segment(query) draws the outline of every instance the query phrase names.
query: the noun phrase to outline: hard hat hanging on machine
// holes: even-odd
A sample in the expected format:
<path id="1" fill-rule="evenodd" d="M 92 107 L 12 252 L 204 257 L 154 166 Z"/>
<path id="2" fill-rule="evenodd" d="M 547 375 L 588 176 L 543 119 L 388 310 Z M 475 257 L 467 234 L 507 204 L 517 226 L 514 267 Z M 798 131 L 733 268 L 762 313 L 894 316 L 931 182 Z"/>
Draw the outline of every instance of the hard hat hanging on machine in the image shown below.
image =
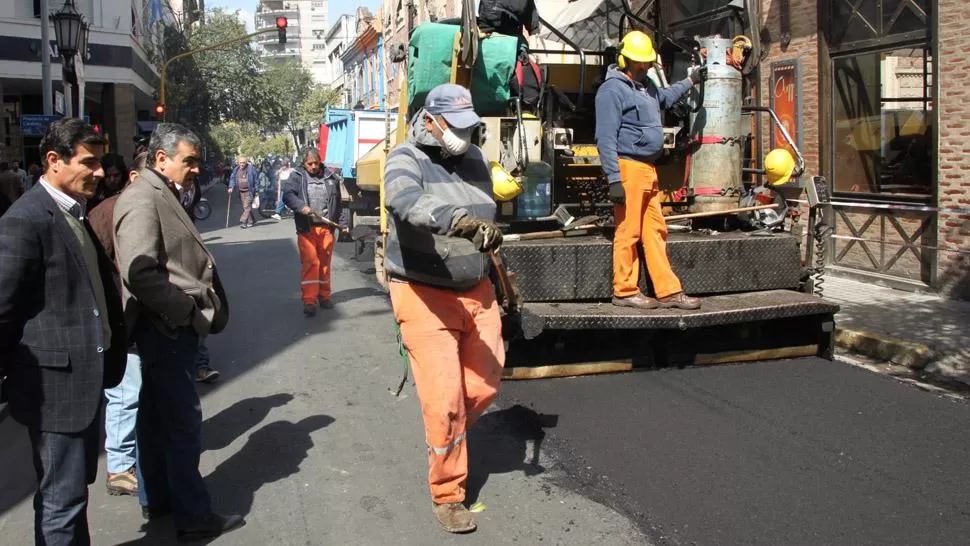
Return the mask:
<path id="1" fill-rule="evenodd" d="M 627 61 L 647 63 L 651 63 L 656 61 L 657 57 L 652 41 L 648 35 L 640 31 L 632 31 L 625 35 L 620 45 L 618 61 L 618 67 L 622 70 L 627 69 Z"/>
<path id="2" fill-rule="evenodd" d="M 790 178 L 795 168 L 795 161 L 790 152 L 784 149 L 776 148 L 769 152 L 764 159 L 764 168 L 768 184 L 773 185 L 778 185 L 785 184 Z"/>

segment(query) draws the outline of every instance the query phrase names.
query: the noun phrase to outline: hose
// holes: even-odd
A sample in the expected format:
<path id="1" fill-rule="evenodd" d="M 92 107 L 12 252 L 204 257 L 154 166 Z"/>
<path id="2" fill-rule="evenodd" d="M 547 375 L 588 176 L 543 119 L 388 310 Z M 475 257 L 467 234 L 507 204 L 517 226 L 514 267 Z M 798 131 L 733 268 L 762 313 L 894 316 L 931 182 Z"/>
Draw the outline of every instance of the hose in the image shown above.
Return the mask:
<path id="1" fill-rule="evenodd" d="M 403 342 L 403 339 L 399 324 L 395 324 L 398 344 L 398 351 L 403 363 L 403 376 L 399 384 L 396 389 L 388 388 L 388 391 L 392 393 L 395 397 L 400 396 L 404 386 L 407 381 L 409 374 L 409 359 L 407 354 L 407 350 Z"/>
<path id="2" fill-rule="evenodd" d="M 826 241 L 832 233 L 832 228 L 820 220 L 814 227 L 815 251 L 815 262 L 812 271 L 813 289 L 812 293 L 820 298 L 824 298 L 824 272 L 826 257 Z"/>

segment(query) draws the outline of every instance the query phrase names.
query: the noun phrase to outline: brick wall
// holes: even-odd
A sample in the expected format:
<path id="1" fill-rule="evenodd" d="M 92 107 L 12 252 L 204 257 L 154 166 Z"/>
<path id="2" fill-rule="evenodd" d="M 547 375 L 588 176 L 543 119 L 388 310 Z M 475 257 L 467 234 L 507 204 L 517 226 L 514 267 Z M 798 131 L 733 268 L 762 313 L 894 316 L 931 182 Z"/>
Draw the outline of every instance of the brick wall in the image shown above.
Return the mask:
<path id="1" fill-rule="evenodd" d="M 951 207 L 970 208 L 970 79 L 965 66 L 966 53 L 970 48 L 970 3 L 965 0 L 940 0 L 938 18 L 938 61 L 941 73 L 938 83 L 939 141 L 939 207 L 944 208 Z M 942 292 L 953 297 L 970 298 L 970 256 L 952 252 L 939 252 L 939 284 Z M 970 215 L 962 214 L 940 213 L 938 237 L 940 246 L 970 251 Z"/>
<path id="2" fill-rule="evenodd" d="M 818 29 L 817 0 L 790 0 L 791 43 L 782 49 L 781 40 L 779 2 L 771 0 L 761 0 L 762 25 L 767 29 L 771 42 L 761 44 L 768 54 L 761 66 L 761 98 L 763 106 L 770 106 L 770 76 L 771 62 L 799 59 L 801 103 L 801 124 L 798 128 L 801 137 L 795 137 L 806 160 L 806 174 L 819 174 L 820 143 L 819 138 L 819 118 L 821 107 L 819 95 Z M 770 125 L 767 119 L 763 121 L 764 153 L 770 150 Z"/>

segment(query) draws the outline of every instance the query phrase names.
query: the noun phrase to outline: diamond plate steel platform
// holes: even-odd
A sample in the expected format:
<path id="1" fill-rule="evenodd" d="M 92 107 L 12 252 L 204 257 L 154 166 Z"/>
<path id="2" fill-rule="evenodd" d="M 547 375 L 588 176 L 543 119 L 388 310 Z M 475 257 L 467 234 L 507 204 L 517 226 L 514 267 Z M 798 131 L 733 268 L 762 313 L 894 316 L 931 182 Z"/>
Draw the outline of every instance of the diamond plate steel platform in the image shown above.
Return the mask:
<path id="1" fill-rule="evenodd" d="M 737 232 L 711 235 L 693 233 L 671 234 L 668 243 L 668 252 L 674 271 L 680 278 L 686 292 L 693 295 L 720 294 L 781 289 L 797 289 L 803 274 L 797 239 L 783 233 L 772 237 L 759 237 Z M 526 302 L 566 302 L 608 300 L 612 295 L 612 241 L 599 235 L 529 241 L 509 242 L 502 246 L 502 254 L 509 271 L 513 272 Z M 645 267 L 641 268 L 641 290 L 651 294 Z"/>
<path id="2" fill-rule="evenodd" d="M 690 311 L 671 309 L 640 310 L 614 306 L 609 303 L 587 303 L 577 302 L 565 303 L 543 302 L 527 303 L 521 313 L 521 326 L 525 339 L 531 339 L 546 330 L 601 330 L 616 329 L 645 330 L 665 329 L 681 330 L 810 316 L 830 317 L 838 311 L 838 306 L 814 296 L 789 290 L 772 290 L 749 293 L 713 296 L 702 298 L 702 309 Z"/>

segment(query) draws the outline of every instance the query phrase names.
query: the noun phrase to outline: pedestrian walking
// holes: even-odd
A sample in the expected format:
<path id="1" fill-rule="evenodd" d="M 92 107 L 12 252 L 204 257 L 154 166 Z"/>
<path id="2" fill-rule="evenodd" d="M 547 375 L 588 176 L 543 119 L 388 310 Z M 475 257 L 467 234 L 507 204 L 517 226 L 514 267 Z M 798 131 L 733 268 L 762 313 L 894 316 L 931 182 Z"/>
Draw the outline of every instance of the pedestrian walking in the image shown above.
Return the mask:
<path id="1" fill-rule="evenodd" d="M 223 330 L 228 320 L 228 302 L 219 278 L 214 259 L 179 200 L 180 193 L 198 174 L 201 161 L 201 140 L 187 128 L 172 122 L 158 124 L 149 142 L 148 167 L 141 172 L 136 182 L 123 192 L 115 207 L 115 241 L 124 288 L 126 318 L 134 325 L 133 335 L 142 359 L 142 389 L 136 429 L 142 478 L 141 487 L 147 496 L 143 514 L 148 520 L 171 512 L 180 541 L 216 537 L 244 525 L 242 516 L 221 516 L 212 511 L 209 493 L 199 471 L 202 418 L 199 398 L 195 388 L 195 358 L 202 338 Z"/>
<path id="2" fill-rule="evenodd" d="M 137 469 L 136 423 L 139 394 L 141 386 L 141 361 L 133 343 L 129 343 L 127 350 L 126 370 L 121 381 L 116 387 L 105 389 L 106 402 L 105 409 L 105 444 L 107 475 L 106 482 L 107 492 L 112 495 L 139 495 L 139 481 Z M 100 180 L 97 194 L 102 200 L 89 211 L 89 219 L 92 229 L 112 264 L 112 279 L 118 292 L 120 306 L 121 281 L 116 266 L 116 255 L 114 246 L 113 223 L 114 207 L 122 191 L 133 178 L 132 174 L 144 167 L 146 153 L 135 157 L 133 169 L 129 171 L 121 157 L 114 154 L 106 154 L 101 163 L 106 175 Z M 126 330 L 130 331 L 132 326 L 126 325 Z"/>
<path id="3" fill-rule="evenodd" d="M 664 141 L 661 110 L 670 108 L 704 76 L 706 68 L 693 68 L 689 77 L 666 88 L 658 88 L 647 76 L 657 58 L 651 39 L 641 31 L 632 31 L 623 37 L 617 64 L 610 67 L 606 79 L 596 94 L 596 122 L 595 135 L 601 164 L 609 184 L 609 199 L 613 203 L 616 228 L 613 244 L 613 305 L 645 309 L 660 307 L 695 309 L 700 308 L 700 299 L 685 295 L 679 279 L 673 271 L 666 252 L 667 228 L 661 207 L 662 195 L 654 161 L 662 154 Z M 641 243 L 656 299 L 643 295 L 639 289 L 640 260 L 637 248 Z"/>
<path id="4" fill-rule="evenodd" d="M 331 263 L 336 229 L 347 230 L 338 226 L 341 205 L 340 186 L 341 177 L 337 172 L 323 166 L 319 152 L 316 148 L 310 147 L 303 154 L 302 165 L 289 174 L 283 196 L 286 206 L 294 212 L 294 221 L 297 233 L 302 272 L 301 291 L 304 314 L 308 317 L 315 316 L 318 303 L 322 309 L 332 309 Z"/>
<path id="5" fill-rule="evenodd" d="M 285 159 L 277 173 L 277 185 L 276 190 L 277 206 L 274 215 L 271 217 L 277 221 L 282 220 L 282 215 L 285 210 L 285 204 L 283 198 L 283 190 L 286 182 L 293 170 L 290 165 L 290 159 Z"/>
<path id="6" fill-rule="evenodd" d="M 238 189 L 241 204 L 243 209 L 239 220 L 240 227 L 244 229 L 255 225 L 252 206 L 254 199 L 258 193 L 259 183 L 259 178 L 256 168 L 250 163 L 248 158 L 244 156 L 238 156 L 236 165 L 233 169 L 230 176 L 228 190 L 230 194 L 235 190 Z"/>
<path id="7" fill-rule="evenodd" d="M 41 180 L 0 219 L 0 376 L 6 374 L 3 389 L 12 417 L 28 429 L 38 487 L 34 499 L 36 545 L 90 545 L 87 513 L 88 487 L 97 477 L 98 445 L 103 389 L 118 385 L 124 371 L 127 343 L 119 295 L 112 280 L 112 266 L 86 219 L 85 200 L 93 196 L 102 172 L 101 163 L 105 142 L 90 125 L 77 118 L 61 118 L 48 126 L 39 146 L 44 170 Z"/>
<path id="8" fill-rule="evenodd" d="M 0 162 L 0 217 L 11 207 L 13 203 L 23 195 L 24 191 L 20 177 L 12 170 L 7 162 Z"/>
<path id="9" fill-rule="evenodd" d="M 386 261 L 393 311 L 409 356 L 422 409 L 428 450 L 429 482 L 435 515 L 443 529 L 454 533 L 471 532 L 477 527 L 472 515 L 464 505 L 468 468 L 466 431 L 488 407 L 497 394 L 505 359 L 500 313 L 489 274 L 490 261 L 485 254 L 499 247 L 503 235 L 493 222 L 497 207 L 492 197 L 490 166 L 481 149 L 470 144 L 473 130 L 481 121 L 474 111 L 469 90 L 451 83 L 430 90 L 423 109 L 414 116 L 407 142 L 395 147 L 388 156 L 385 171 L 385 204 L 390 217 Z"/>

